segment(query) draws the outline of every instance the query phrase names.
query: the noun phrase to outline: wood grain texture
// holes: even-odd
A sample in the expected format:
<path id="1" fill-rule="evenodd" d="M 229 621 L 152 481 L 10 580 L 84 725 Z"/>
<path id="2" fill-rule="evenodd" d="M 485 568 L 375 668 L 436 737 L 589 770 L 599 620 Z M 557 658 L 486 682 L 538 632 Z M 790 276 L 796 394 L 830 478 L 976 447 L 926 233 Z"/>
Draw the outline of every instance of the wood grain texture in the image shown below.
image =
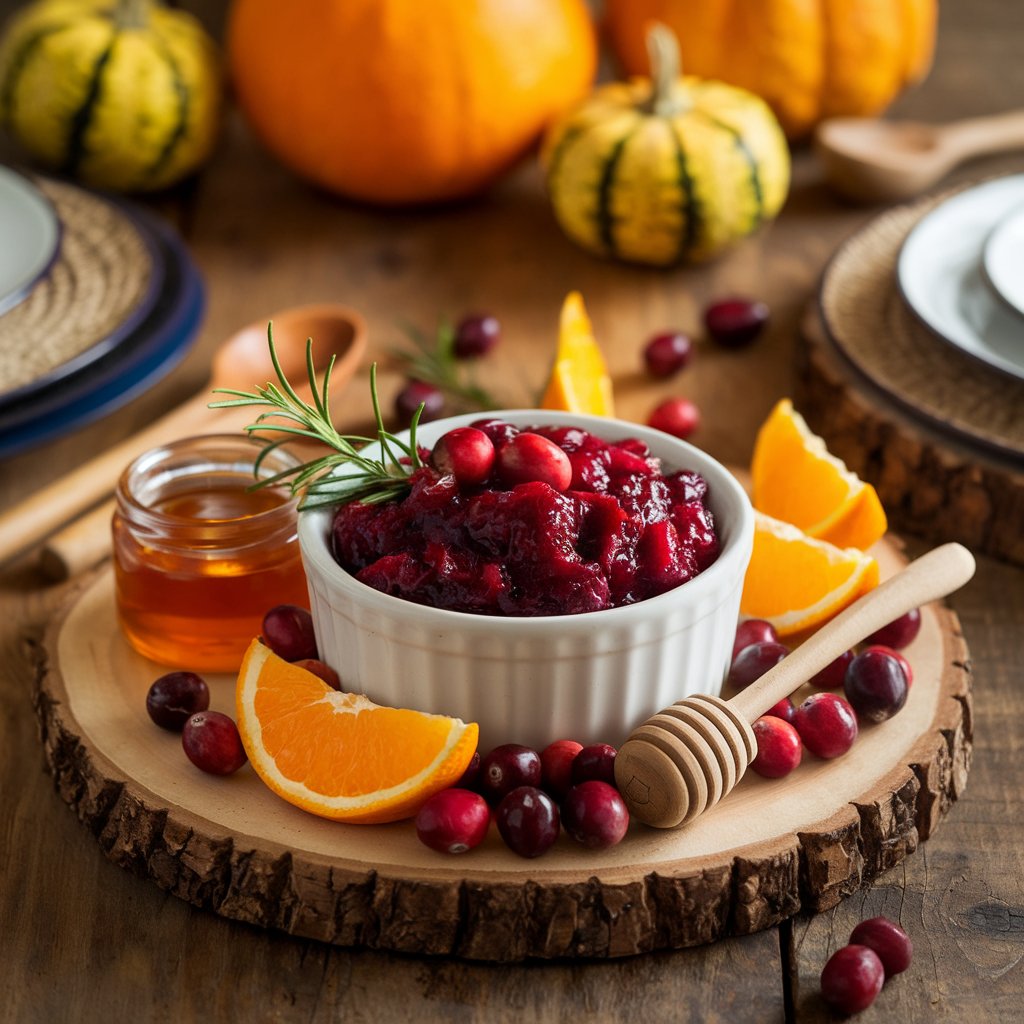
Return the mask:
<path id="1" fill-rule="evenodd" d="M 37 653 L 36 705 L 45 753 L 59 792 L 111 860 L 184 900 L 233 919 L 339 945 L 491 961 L 564 958 L 601 959 L 699 945 L 771 926 L 802 909 L 820 910 L 865 884 L 918 848 L 919 816 L 929 831 L 957 797 L 970 758 L 971 734 L 963 712 L 971 691 L 967 655 L 955 615 L 939 605 L 924 607 L 921 634 L 906 651 L 918 679 L 900 716 L 862 733 L 852 751 L 834 762 L 809 757 L 783 784 L 747 777 L 727 799 L 682 829 L 649 829 L 636 823 L 620 846 L 597 854 L 563 841 L 541 860 L 525 861 L 506 850 L 494 834 L 469 856 L 442 859 L 416 842 L 410 823 L 347 827 L 298 812 L 266 790 L 248 767 L 226 780 L 205 777 L 186 764 L 176 737 L 154 728 L 142 710 L 148 683 L 165 669 L 133 653 L 118 631 L 109 569 L 73 592 L 68 608 L 53 620 Z M 231 710 L 234 680 L 210 676 L 213 709 Z M 876 549 L 884 576 L 893 574 L 901 559 L 889 541 Z"/>
<path id="2" fill-rule="evenodd" d="M 1024 566 L 1024 467 L 941 433 L 937 428 L 902 409 L 888 396 L 870 385 L 837 351 L 822 323 L 816 305 L 810 305 L 801 327 L 806 346 L 800 358 L 801 377 L 796 400 L 812 429 L 824 438 L 830 449 L 854 471 L 874 484 L 894 526 L 936 542 L 956 540 L 974 549 Z M 1020 382 L 1009 382 L 1016 390 Z"/>
<path id="3" fill-rule="evenodd" d="M 1018 669 L 1006 661 L 1020 657 L 1020 641 L 1003 630 L 1018 629 L 1024 618 L 1024 586 L 1019 569 L 982 563 L 979 583 L 966 588 L 958 602 L 960 614 L 973 625 L 974 667 L 985 683 L 976 687 L 969 711 L 975 734 L 970 781 L 962 800 L 936 837 L 892 870 L 881 874 L 874 887 L 856 894 L 824 915 L 796 922 L 788 955 L 799 968 L 794 1000 L 800 1021 L 824 1022 L 835 1019 L 819 999 L 818 976 L 828 957 L 847 941 L 857 922 L 880 914 L 899 922 L 914 942 L 914 958 L 909 971 L 888 981 L 874 1006 L 856 1019 L 867 1023 L 899 1020 L 955 1021 L 968 1019 L 1011 1020 L 1019 1015 L 1024 937 L 1024 858 L 1020 842 L 1020 823 L 1024 818 L 1024 734 L 1020 726 L 1024 710 Z M 947 769 L 954 778 L 962 771 L 950 761 Z M 1004 596 L 993 606 L 989 595 L 998 592 Z"/>

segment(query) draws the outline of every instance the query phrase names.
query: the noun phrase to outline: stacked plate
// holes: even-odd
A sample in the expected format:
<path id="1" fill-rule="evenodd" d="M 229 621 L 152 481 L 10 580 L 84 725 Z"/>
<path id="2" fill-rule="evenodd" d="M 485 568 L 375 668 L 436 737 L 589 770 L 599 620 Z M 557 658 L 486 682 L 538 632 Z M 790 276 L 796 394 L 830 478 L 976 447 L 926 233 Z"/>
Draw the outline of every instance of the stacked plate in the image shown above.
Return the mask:
<path id="1" fill-rule="evenodd" d="M 115 410 L 158 382 L 179 363 L 196 337 L 204 305 L 204 289 L 197 269 L 177 236 L 164 222 L 140 209 L 63 182 L 28 178 L 0 165 L 0 456 L 9 456 L 69 432 Z"/>
<path id="2" fill-rule="evenodd" d="M 899 286 L 906 303 L 932 332 L 963 352 L 1000 371 L 1024 380 L 1024 174 L 989 181 L 961 192 L 942 202 L 917 222 L 904 241 L 896 268 Z"/>

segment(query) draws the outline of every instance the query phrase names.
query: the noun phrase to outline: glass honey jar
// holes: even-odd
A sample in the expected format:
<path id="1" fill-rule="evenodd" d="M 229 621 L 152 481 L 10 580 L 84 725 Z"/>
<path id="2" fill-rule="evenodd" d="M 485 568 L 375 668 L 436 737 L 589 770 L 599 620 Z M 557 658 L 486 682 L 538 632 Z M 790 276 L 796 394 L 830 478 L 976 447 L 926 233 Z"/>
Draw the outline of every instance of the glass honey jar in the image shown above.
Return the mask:
<path id="1" fill-rule="evenodd" d="M 137 458 L 124 470 L 118 485 L 112 528 L 117 612 L 124 635 L 138 652 L 160 663 L 182 669 L 236 673 L 247 646 L 260 631 L 264 613 L 276 604 L 288 603 L 308 607 L 308 593 L 297 540 L 297 502 L 286 487 L 253 488 L 255 459 L 262 445 L 240 435 L 209 435 L 190 438 L 152 449 Z M 298 465 L 295 457 L 277 448 L 260 464 L 261 479 Z"/>

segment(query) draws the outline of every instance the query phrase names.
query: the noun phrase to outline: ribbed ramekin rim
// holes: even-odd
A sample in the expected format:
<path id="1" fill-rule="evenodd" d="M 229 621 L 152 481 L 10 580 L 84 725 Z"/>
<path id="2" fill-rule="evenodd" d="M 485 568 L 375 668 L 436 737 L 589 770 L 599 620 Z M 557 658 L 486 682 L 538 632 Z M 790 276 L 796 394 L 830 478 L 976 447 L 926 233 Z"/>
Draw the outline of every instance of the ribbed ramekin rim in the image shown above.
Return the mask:
<path id="1" fill-rule="evenodd" d="M 725 466 L 697 447 L 658 431 L 618 419 L 533 409 L 513 409 L 449 417 L 420 427 L 420 439 L 486 417 L 515 420 L 583 427 L 598 434 L 602 425 L 644 441 L 673 468 L 694 468 L 707 480 L 714 504 L 720 504 L 719 494 L 724 488 L 738 512 L 738 522 L 730 522 L 721 552 L 715 562 L 697 576 L 672 590 L 630 605 L 584 613 L 527 617 L 493 616 L 435 608 L 385 594 L 361 582 L 338 565 L 328 547 L 331 509 L 302 512 L 299 517 L 299 538 L 308 573 L 312 570 L 327 590 L 343 590 L 353 602 L 394 621 L 413 620 L 445 632 L 453 629 L 492 633 L 499 628 L 505 635 L 529 637 L 553 631 L 589 632 L 598 628 L 629 625 L 630 620 L 665 618 L 682 603 L 698 603 L 703 599 L 722 602 L 745 572 L 753 544 L 754 514 L 745 490 Z M 680 453 L 678 459 L 659 453 L 655 448 L 667 448 Z M 685 462 L 691 457 L 703 467 Z"/>

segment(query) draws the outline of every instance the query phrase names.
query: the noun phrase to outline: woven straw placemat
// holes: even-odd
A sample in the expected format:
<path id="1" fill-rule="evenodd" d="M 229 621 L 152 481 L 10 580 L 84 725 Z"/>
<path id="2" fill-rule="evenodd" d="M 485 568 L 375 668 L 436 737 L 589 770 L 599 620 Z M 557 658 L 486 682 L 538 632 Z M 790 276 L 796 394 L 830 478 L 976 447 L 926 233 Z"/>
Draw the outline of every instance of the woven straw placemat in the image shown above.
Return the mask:
<path id="1" fill-rule="evenodd" d="M 13 400 L 35 385 L 43 387 L 106 353 L 127 336 L 151 309 L 157 297 L 155 250 L 129 216 L 110 201 L 77 187 L 45 178 L 35 182 L 54 204 L 62 225 L 60 252 L 49 274 L 43 278 L 23 301 L 0 317 L 0 400 Z"/>
<path id="2" fill-rule="evenodd" d="M 826 269 L 818 295 L 823 321 L 833 343 L 850 363 L 883 392 L 936 427 L 1018 459 L 1024 459 L 1024 382 L 992 369 L 932 333 L 916 317 L 900 293 L 895 269 L 904 240 L 920 219 L 954 193 L 945 193 L 888 211 L 867 224 L 843 244 Z"/>

